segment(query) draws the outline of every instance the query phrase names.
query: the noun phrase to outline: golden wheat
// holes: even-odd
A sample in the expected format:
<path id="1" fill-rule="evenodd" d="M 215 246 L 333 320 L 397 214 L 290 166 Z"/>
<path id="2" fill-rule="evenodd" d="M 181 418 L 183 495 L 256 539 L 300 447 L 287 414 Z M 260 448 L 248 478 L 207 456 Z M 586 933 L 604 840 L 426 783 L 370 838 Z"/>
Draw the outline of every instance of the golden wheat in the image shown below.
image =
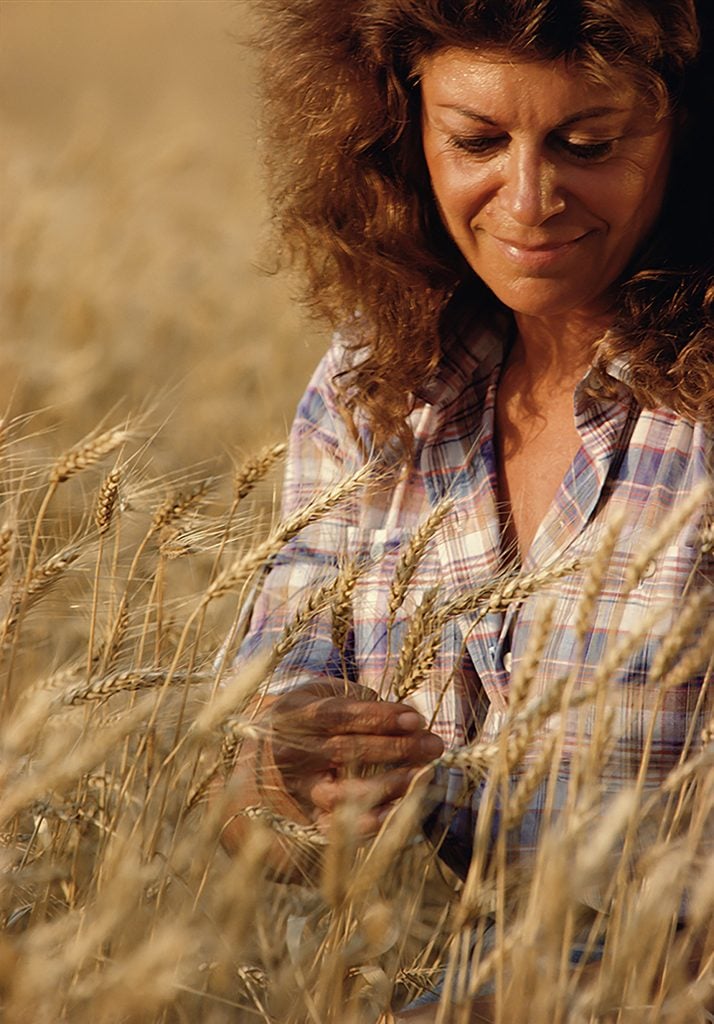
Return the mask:
<path id="1" fill-rule="evenodd" d="M 633 787 L 613 801 L 604 800 L 598 776 L 615 736 L 612 708 L 602 707 L 617 671 L 637 649 L 652 620 L 606 651 L 592 684 L 574 693 L 569 678 L 551 679 L 541 695 L 531 685 L 551 626 L 547 603 L 524 659 L 514 666 L 511 701 L 499 739 L 449 751 L 419 777 L 371 842 L 355 842 L 356 805 L 329 836 L 256 805 L 241 812 L 255 826 L 232 862 L 219 846 L 230 794 L 207 801 L 209 788 L 267 729 L 254 705 L 275 665 L 324 613 L 345 662 L 362 567 L 343 551 L 336 578 L 307 592 L 277 649 L 234 671 L 231 661 L 264 566 L 298 532 L 370 483 L 367 469 L 272 530 L 274 472 L 285 451 L 284 428 L 323 341 L 298 321 L 282 283 L 254 273 L 255 241 L 263 213 L 243 127 L 252 117 L 246 53 L 229 43 L 222 4 L 64 5 L 5 5 L 2 41 L 5 68 L 2 219 L 6 254 L 0 307 L 3 416 L 1 432 L 0 648 L 0 1016 L 10 1024 L 248 1024 L 377 1024 L 417 992 L 445 984 L 438 1021 L 467 1024 L 470 1001 L 487 981 L 494 986 L 497 1020 L 554 1024 L 699 1024 L 712 992 L 712 761 L 710 593 L 691 590 L 654 660 L 651 685 L 668 701 L 691 674 L 710 664 L 681 763 L 652 793 Z M 436 531 L 449 526 L 445 502 L 407 540 L 397 562 L 388 615 L 410 609 L 406 629 L 384 678 L 384 693 L 407 697 L 433 668 L 447 623 L 500 610 L 583 568 L 576 632 L 583 643 L 622 527 L 615 519 L 589 565 L 569 563 L 496 579 L 467 595 L 433 589 L 412 602 L 420 564 Z M 420 834 L 431 771 L 457 772 L 487 787 L 466 883 L 452 877 Z M 534 791 L 559 770 L 559 716 L 595 714 L 593 740 L 577 764 L 566 814 L 545 830 L 528 865 L 511 864 L 503 855 L 504 828 L 518 825 Z M 637 549 L 626 584 L 633 587 L 708 496 L 702 490 Z M 303 884 L 276 885 L 266 868 L 273 833 L 311 863 Z M 72 109 L 85 56 L 93 55 L 98 83 L 116 79 L 119 99 Z M 573 941 L 591 951 L 603 929 L 607 935 L 602 969 L 570 968 Z M 168 426 L 152 435 L 146 413 L 124 419 L 125 409 L 149 406 Z M 149 111 L 158 63 L 167 85 L 163 106 Z M 495 846 L 488 841 L 498 794 L 507 797 Z M 703 558 L 712 552 L 711 521 L 698 538 Z M 235 450 L 259 452 L 236 469 Z M 655 813 L 654 841 L 638 844 Z"/>

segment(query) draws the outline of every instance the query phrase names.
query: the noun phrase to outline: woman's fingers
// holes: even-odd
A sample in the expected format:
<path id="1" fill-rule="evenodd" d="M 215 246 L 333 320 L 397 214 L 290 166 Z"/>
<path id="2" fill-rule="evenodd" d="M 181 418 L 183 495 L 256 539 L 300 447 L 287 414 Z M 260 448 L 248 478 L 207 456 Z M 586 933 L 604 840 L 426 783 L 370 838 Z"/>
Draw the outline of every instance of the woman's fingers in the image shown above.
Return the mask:
<path id="1" fill-rule="evenodd" d="M 425 729 L 426 721 L 420 713 L 407 704 L 384 701 L 371 702 L 338 697 L 328 697 L 313 702 L 303 709 L 305 724 L 314 731 L 332 735 L 336 733 L 396 735 L 408 734 Z"/>
<path id="2" fill-rule="evenodd" d="M 418 769 L 410 768 L 397 768 L 368 777 L 356 778 L 340 778 L 327 774 L 316 777 L 309 793 L 312 804 L 321 811 L 332 812 L 341 804 L 350 803 L 361 810 L 372 809 L 392 802 L 405 794 L 413 777 Z"/>
<path id="3" fill-rule="evenodd" d="M 296 691 L 279 699 L 271 710 L 272 752 L 288 789 L 319 827 L 328 831 L 335 812 L 340 806 L 354 807 L 354 817 L 351 822 L 357 836 L 365 838 L 376 833 L 390 807 L 405 794 L 416 770 L 440 755 L 444 749 L 441 739 L 427 729 L 424 717 L 408 705 L 395 702 L 360 700 L 344 697 Z"/>
<path id="4" fill-rule="evenodd" d="M 342 697 L 309 697 L 298 693 L 288 696 L 271 716 L 274 755 L 277 763 L 286 771 L 314 770 L 320 767 L 354 767 L 400 763 L 409 764 L 423 764 L 438 756 L 443 751 L 443 744 L 438 737 L 427 730 L 424 717 L 406 704 L 380 701 L 363 701 Z"/>
<path id="5" fill-rule="evenodd" d="M 322 743 L 321 747 L 323 755 L 329 764 L 341 767 L 357 767 L 369 765 L 402 764 L 424 764 L 440 755 L 443 750 L 443 743 L 439 737 L 432 733 L 424 730 L 416 734 L 395 736 L 373 735 L 333 735 Z"/>
<path id="6" fill-rule="evenodd" d="M 423 730 L 415 734 L 394 736 L 353 734 L 321 735 L 304 735 L 299 743 L 293 736 L 288 743 L 281 742 L 279 734 L 273 738 L 273 752 L 275 761 L 283 771 L 289 774 L 310 772 L 326 768 L 350 768 L 356 771 L 368 766 L 395 765 L 423 765 L 439 756 L 444 749 L 442 740 L 433 733 Z"/>
<path id="7" fill-rule="evenodd" d="M 333 735 L 338 733 L 396 735 L 408 734 L 425 729 L 426 722 L 422 715 L 408 705 L 394 702 L 357 700 L 346 697 L 316 697 L 297 693 L 285 696 L 272 711 L 271 719 L 275 730 L 287 735 L 303 734 L 308 735 Z"/>

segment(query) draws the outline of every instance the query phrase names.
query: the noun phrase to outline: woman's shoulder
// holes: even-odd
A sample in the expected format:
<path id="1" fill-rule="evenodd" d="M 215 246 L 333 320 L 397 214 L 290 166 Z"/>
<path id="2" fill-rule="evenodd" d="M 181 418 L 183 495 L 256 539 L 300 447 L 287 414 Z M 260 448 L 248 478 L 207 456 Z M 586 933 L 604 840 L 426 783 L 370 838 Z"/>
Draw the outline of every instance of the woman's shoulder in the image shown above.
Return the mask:
<path id="1" fill-rule="evenodd" d="M 360 413 L 359 407 L 350 402 L 349 383 L 350 372 L 360 359 L 359 350 L 343 332 L 336 331 L 320 359 L 300 399 L 292 425 L 291 438 L 293 447 L 315 446 L 331 452 L 334 458 L 352 465 L 357 460 L 363 463 L 373 448 L 372 437 L 368 422 Z"/>

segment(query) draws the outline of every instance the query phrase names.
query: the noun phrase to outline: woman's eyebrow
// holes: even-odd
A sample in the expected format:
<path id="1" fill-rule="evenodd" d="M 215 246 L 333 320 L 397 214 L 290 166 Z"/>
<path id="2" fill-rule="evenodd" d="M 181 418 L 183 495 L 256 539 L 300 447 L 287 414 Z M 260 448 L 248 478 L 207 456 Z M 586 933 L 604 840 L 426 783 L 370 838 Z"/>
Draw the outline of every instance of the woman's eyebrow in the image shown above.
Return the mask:
<path id="1" fill-rule="evenodd" d="M 628 112 L 627 108 L 601 105 L 583 109 L 574 113 L 555 126 L 556 130 L 570 126 L 580 121 L 602 117 L 613 114 L 623 114 Z M 440 108 L 451 110 L 469 119 L 481 122 L 496 127 L 500 126 L 498 121 L 484 114 L 470 108 L 459 106 L 455 104 L 443 103 L 435 105 Z"/>
<path id="2" fill-rule="evenodd" d="M 614 114 L 623 114 L 628 113 L 628 108 L 612 106 L 595 106 L 577 112 L 562 121 L 557 127 L 559 128 L 568 127 L 580 121 L 602 117 Z"/>
<path id="3" fill-rule="evenodd" d="M 497 121 L 489 117 L 474 110 L 447 103 L 436 104 L 437 108 L 451 110 L 467 118 L 485 123 L 494 126 L 498 125 Z"/>

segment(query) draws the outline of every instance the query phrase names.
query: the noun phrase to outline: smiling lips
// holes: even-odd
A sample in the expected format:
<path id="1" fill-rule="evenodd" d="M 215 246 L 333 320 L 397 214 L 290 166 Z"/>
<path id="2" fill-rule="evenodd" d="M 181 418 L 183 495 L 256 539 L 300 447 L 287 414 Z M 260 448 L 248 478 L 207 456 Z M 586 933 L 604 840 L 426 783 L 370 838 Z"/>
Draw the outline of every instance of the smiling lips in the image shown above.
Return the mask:
<path id="1" fill-rule="evenodd" d="M 562 241 L 552 241 L 533 245 L 500 238 L 494 235 L 489 236 L 500 251 L 509 261 L 518 265 L 525 269 L 540 269 L 555 263 L 570 255 L 581 242 L 591 234 L 587 232 L 574 238 Z"/>

